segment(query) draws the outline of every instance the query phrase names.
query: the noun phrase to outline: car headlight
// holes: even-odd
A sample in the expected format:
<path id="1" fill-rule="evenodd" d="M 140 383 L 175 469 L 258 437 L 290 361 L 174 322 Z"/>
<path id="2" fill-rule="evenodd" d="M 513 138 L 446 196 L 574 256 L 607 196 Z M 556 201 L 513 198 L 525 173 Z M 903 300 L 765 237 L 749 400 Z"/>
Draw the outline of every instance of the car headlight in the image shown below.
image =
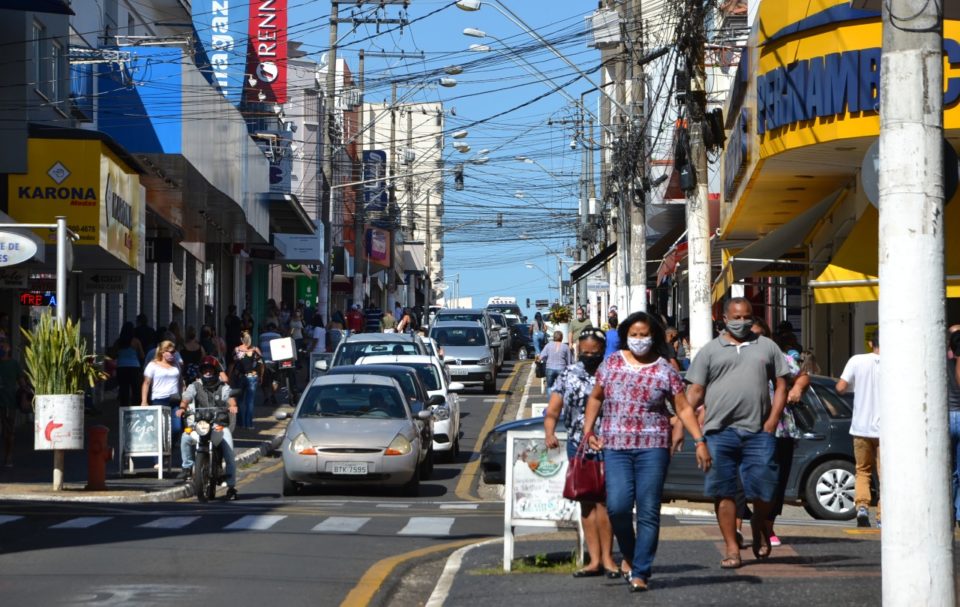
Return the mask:
<path id="1" fill-rule="evenodd" d="M 450 411 L 448 405 L 439 405 L 432 408 L 432 412 L 433 416 L 436 420 L 441 421 L 449 419 L 450 415 Z"/>
<path id="2" fill-rule="evenodd" d="M 195 430 L 199 436 L 205 436 L 210 433 L 211 426 L 210 422 L 206 420 L 198 420 L 195 425 Z"/>
<path id="3" fill-rule="evenodd" d="M 477 364 L 480 365 L 487 365 L 492 363 L 492 357 L 486 357 L 481 359 L 480 359 Z"/>
<path id="4" fill-rule="evenodd" d="M 388 456 L 407 455 L 412 451 L 412 443 L 403 434 L 398 434 L 388 446 L 384 454 Z"/>
<path id="5" fill-rule="evenodd" d="M 299 433 L 294 439 L 290 441 L 290 450 L 301 455 L 317 455 L 315 450 L 304 433 Z"/>

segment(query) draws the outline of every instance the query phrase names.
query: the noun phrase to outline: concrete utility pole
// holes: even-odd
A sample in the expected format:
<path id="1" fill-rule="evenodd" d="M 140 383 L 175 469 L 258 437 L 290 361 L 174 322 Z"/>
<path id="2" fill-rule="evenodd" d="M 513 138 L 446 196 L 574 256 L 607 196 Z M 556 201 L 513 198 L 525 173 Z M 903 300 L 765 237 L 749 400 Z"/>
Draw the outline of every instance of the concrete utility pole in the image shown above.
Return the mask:
<path id="1" fill-rule="evenodd" d="M 706 83 L 704 59 L 705 29 L 705 8 L 703 0 L 689 0 L 687 13 L 698 32 L 696 39 L 691 38 L 686 41 L 687 71 L 691 79 L 690 90 L 687 95 L 687 113 L 691 147 L 690 154 L 697 181 L 695 190 L 687 195 L 686 212 L 688 255 L 689 322 L 691 358 L 713 338 L 711 276 L 711 253 L 710 242 L 708 172 L 707 153 L 703 136 L 705 125 L 706 99 Z"/>
<path id="2" fill-rule="evenodd" d="M 330 300 L 332 284 L 332 235 L 333 175 L 333 156 L 334 148 L 331 135 L 335 105 L 338 21 L 338 0 L 331 0 L 328 62 L 325 82 L 324 103 L 320 135 L 325 151 L 323 159 L 323 173 L 326 184 L 326 192 L 321 192 L 321 222 L 323 227 L 322 262 L 319 279 L 318 308 L 325 322 L 330 322 L 331 306 Z"/>
<path id="3" fill-rule="evenodd" d="M 365 274 L 361 269 L 361 259 L 366 257 L 364 247 L 365 204 L 364 185 L 355 187 L 354 211 L 353 216 L 354 252 L 353 302 L 362 304 L 365 298 Z M 360 94 L 359 99 L 359 127 L 362 133 L 365 126 L 364 119 L 363 93 L 364 89 L 364 50 L 360 49 L 359 56 L 358 81 Z M 360 175 L 355 175 L 353 180 L 358 181 L 363 179 L 364 164 L 362 160 L 363 156 L 363 138 L 361 134 L 360 139 L 360 152 L 361 156 Z"/>
<path id="4" fill-rule="evenodd" d="M 415 239 L 415 221 L 414 198 L 413 178 L 412 174 L 413 170 L 413 162 L 410 162 L 408 167 L 405 187 L 407 195 L 409 226 L 411 240 Z M 407 149 L 404 153 L 405 163 L 407 159 L 407 153 L 413 153 L 413 105 L 407 105 Z M 416 306 L 415 276 L 409 273 L 407 295 L 408 307 L 412 309 Z"/>
<path id="5" fill-rule="evenodd" d="M 627 28 L 627 32 L 633 32 L 633 39 L 629 47 L 629 63 L 631 74 L 631 100 L 627 139 L 632 148 L 636 148 L 634 141 L 639 138 L 640 156 L 637 160 L 639 167 L 628 167 L 630 177 L 628 202 L 630 227 L 630 261 L 628 281 L 629 312 L 647 311 L 646 287 L 647 283 L 645 203 L 644 193 L 637 188 L 637 170 L 642 175 L 646 175 L 646 132 L 637 127 L 647 119 L 643 110 L 645 98 L 645 83 L 643 67 L 636 62 L 636 58 L 643 55 L 642 1 L 638 0 L 631 0 L 627 7 L 630 12 L 628 23 L 632 20 L 632 25 Z"/>
<path id="6" fill-rule="evenodd" d="M 616 257 L 616 268 L 619 284 L 617 306 L 623 316 L 629 315 L 630 295 L 631 233 L 630 226 L 631 216 L 629 195 L 631 190 L 625 186 L 625 179 L 619 178 L 615 193 L 618 210 L 618 253 Z M 615 141 L 615 145 L 624 140 L 629 117 L 616 108 L 623 108 L 626 101 L 626 77 L 627 45 L 622 39 L 618 47 L 618 55 L 615 65 L 615 102 L 611 108 L 611 113 L 617 111 L 616 130 L 619 141 Z M 615 158 L 614 170 L 622 173 L 625 169 L 621 154 L 619 160 Z M 611 1 L 608 6 L 621 11 L 621 18 L 628 17 L 625 6 L 615 7 Z"/>
<path id="7" fill-rule="evenodd" d="M 425 310 L 431 304 L 432 294 L 432 250 L 431 227 L 431 200 L 430 191 L 428 187 L 426 194 L 426 208 L 425 212 L 426 216 L 425 224 L 425 270 L 424 293 L 424 306 Z"/>
<path id="8" fill-rule="evenodd" d="M 883 510 L 882 562 L 882 593 L 884 605 L 954 605 L 953 512 L 950 482 L 945 330 L 943 139 L 943 3 L 924 0 L 886 0 L 883 4 L 883 36 L 880 95 L 879 182 L 879 324 L 882 349 L 880 368 L 881 439 L 881 498 Z"/>

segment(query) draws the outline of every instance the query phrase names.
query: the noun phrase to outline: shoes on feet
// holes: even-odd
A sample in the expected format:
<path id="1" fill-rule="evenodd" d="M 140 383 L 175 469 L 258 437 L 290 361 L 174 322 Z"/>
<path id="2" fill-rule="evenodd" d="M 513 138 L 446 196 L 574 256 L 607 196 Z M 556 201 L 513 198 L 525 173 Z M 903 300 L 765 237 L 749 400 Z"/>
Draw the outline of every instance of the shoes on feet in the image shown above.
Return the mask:
<path id="1" fill-rule="evenodd" d="M 178 480 L 189 480 L 192 476 L 192 468 L 182 468 L 180 472 L 177 477 Z"/>
<path id="2" fill-rule="evenodd" d="M 228 487 L 226 494 L 226 499 L 229 501 L 234 501 L 238 499 L 238 493 L 235 487 L 230 486 L 232 487 Z"/>
<path id="3" fill-rule="evenodd" d="M 775 534 L 771 534 L 769 538 L 770 545 L 773 547 L 778 547 L 782 545 L 781 541 Z"/>
<path id="4" fill-rule="evenodd" d="M 857 526 L 863 528 L 868 528 L 871 526 L 869 518 L 869 513 L 868 508 L 864 506 L 860 506 L 857 510 L 856 521 L 857 519 Z"/>

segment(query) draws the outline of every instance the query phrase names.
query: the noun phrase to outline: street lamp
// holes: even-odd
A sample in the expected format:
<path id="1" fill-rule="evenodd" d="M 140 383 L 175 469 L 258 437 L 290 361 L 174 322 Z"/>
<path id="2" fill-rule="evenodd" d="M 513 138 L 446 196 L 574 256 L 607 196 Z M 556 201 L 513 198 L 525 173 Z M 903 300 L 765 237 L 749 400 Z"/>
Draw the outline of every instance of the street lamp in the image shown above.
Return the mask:
<path id="1" fill-rule="evenodd" d="M 557 283 L 557 287 L 553 285 L 554 278 L 552 277 L 544 270 L 540 266 L 528 261 L 524 264 L 527 269 L 535 269 L 539 271 L 547 278 L 548 284 L 548 289 L 556 289 L 559 291 L 561 283 Z"/>

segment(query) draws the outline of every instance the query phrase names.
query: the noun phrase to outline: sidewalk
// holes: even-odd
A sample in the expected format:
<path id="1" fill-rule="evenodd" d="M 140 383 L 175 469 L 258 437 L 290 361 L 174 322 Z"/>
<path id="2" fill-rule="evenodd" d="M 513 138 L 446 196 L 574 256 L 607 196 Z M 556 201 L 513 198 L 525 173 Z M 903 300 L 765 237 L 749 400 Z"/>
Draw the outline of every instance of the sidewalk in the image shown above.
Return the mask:
<path id="1" fill-rule="evenodd" d="M 65 451 L 64 491 L 52 492 L 53 454 L 49 451 L 34 451 L 33 446 L 33 429 L 30 421 L 25 421 L 18 427 L 14 448 L 13 467 L 0 467 L 0 500 L 108 502 L 118 503 L 159 502 L 173 501 L 191 496 L 191 491 L 183 482 L 175 479 L 179 471 L 179 444 L 173 445 L 174 471 L 164 471 L 164 479 L 158 479 L 156 471 L 121 475 L 119 471 L 118 425 L 119 421 L 118 403 L 113 392 L 106 395 L 104 400 L 96 405 L 96 411 L 87 411 L 85 418 L 85 449 L 87 445 L 86 429 L 96 425 L 104 425 L 110 429 L 108 441 L 116 456 L 106 464 L 106 491 L 86 491 L 87 471 L 87 451 Z M 261 394 L 258 393 L 254 416 L 255 430 L 238 430 L 233 434 L 239 479 L 243 477 L 243 467 L 253 463 L 280 444 L 287 422 L 279 422 L 274 419 L 275 406 L 263 406 Z"/>
<path id="2" fill-rule="evenodd" d="M 881 603 L 880 550 L 880 530 L 862 530 L 835 526 L 777 525 L 785 544 L 774 549 L 769 561 L 757 562 L 749 549 L 742 551 L 743 567 L 735 570 L 719 569 L 723 548 L 717 526 L 708 519 L 702 524 L 678 524 L 669 517 L 664 517 L 659 547 L 648 592 L 638 598 L 630 595 L 625 581 L 602 578 L 573 579 L 569 568 L 553 573 L 547 569 L 505 573 L 502 569 L 503 547 L 500 540 L 468 547 L 457 552 L 448 561 L 443 575 L 428 603 L 428 607 L 451 605 L 499 606 L 515 602 L 518 596 L 535 597 L 534 602 L 548 605 L 617 604 L 630 600 L 640 600 L 660 606 L 717 605 L 814 605 L 818 604 L 877 605 Z M 560 559 L 570 556 L 575 544 L 575 534 L 565 532 L 521 538 L 516 547 L 517 557 Z"/>

